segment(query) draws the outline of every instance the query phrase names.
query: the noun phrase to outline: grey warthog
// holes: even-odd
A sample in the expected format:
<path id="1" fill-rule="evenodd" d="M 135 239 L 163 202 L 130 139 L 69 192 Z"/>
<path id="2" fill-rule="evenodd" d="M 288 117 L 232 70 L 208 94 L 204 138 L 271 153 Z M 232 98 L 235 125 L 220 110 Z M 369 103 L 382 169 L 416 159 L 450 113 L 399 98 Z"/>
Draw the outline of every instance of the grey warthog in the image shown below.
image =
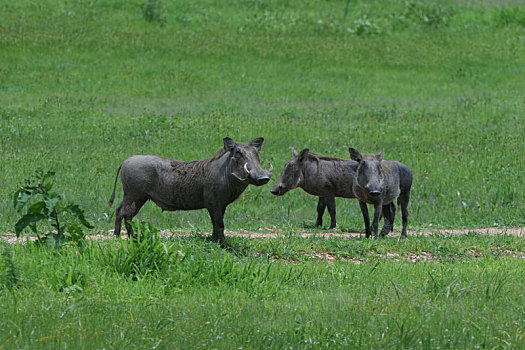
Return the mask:
<path id="1" fill-rule="evenodd" d="M 395 206 L 392 204 L 396 198 L 402 212 L 402 220 L 403 224 L 401 236 L 406 238 L 407 232 L 408 206 L 413 176 L 409 167 L 397 161 L 393 161 L 383 160 L 384 152 L 382 151 L 376 155 L 370 154 L 362 154 L 354 148 L 349 147 L 349 152 L 352 159 L 359 163 L 353 182 L 353 191 L 359 201 L 365 224 L 365 233 L 368 238 L 372 233 L 377 238 L 378 230 L 379 220 L 382 215 L 386 218 L 381 232 L 382 237 L 392 230 L 395 217 Z M 374 215 L 372 225 L 370 228 L 370 221 L 368 212 L 367 203 L 374 205 Z"/>
<path id="2" fill-rule="evenodd" d="M 322 217 L 327 206 L 331 219 L 330 229 L 336 228 L 336 210 L 335 197 L 352 198 L 356 198 L 352 188 L 352 182 L 359 164 L 358 162 L 351 160 L 325 156 L 311 152 L 306 147 L 299 154 L 293 148 L 293 158 L 286 163 L 281 175 L 272 189 L 270 190 L 272 194 L 280 196 L 293 189 L 299 187 L 308 193 L 319 197 L 317 208 L 317 217 L 316 226 L 322 226 Z"/>
<path id="3" fill-rule="evenodd" d="M 213 226 L 212 240 L 225 242 L 223 217 L 227 206 L 239 197 L 249 184 L 260 186 L 266 184 L 270 179 L 272 171 L 272 165 L 268 171 L 261 167 L 259 153 L 264 139 L 260 137 L 254 139 L 248 144 L 237 143 L 228 137 L 223 139 L 224 145 L 210 158 L 205 160 L 186 162 L 149 155 L 137 155 L 129 157 L 120 166 L 116 176 L 113 193 L 109 202 L 111 207 L 114 199 L 116 183 L 120 171 L 124 195 L 122 202 L 116 211 L 115 220 L 115 235 L 120 235 L 122 220 L 124 220 L 128 235 L 134 235 L 130 222 L 139 211 L 146 201 L 151 200 L 164 210 L 170 211 L 183 210 L 207 209 L 210 215 Z"/>

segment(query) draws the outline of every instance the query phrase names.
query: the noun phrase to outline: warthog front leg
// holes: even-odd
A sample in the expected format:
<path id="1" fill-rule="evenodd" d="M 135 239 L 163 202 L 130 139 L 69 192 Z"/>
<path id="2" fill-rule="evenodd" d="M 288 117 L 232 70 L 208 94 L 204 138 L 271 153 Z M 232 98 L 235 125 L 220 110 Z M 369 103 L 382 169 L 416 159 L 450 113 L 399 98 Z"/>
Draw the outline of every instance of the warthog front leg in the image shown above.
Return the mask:
<path id="1" fill-rule="evenodd" d="M 378 233 L 379 221 L 382 216 L 382 207 L 383 207 L 381 202 L 374 204 L 374 215 L 372 225 L 372 229 L 374 237 L 376 238 L 378 237 Z"/>
<path id="2" fill-rule="evenodd" d="M 319 197 L 318 203 L 317 206 L 317 215 L 318 213 L 316 224 L 317 227 L 321 227 L 322 225 L 323 220 L 322 220 L 326 206 L 326 201 L 325 203 L 324 197 Z"/>
<path id="3" fill-rule="evenodd" d="M 389 232 L 393 231 L 393 228 L 395 217 L 396 208 L 394 203 L 391 203 L 391 204 L 383 206 L 382 210 L 384 219 L 384 223 L 381 232 L 381 237 L 385 237 Z"/>
<path id="4" fill-rule="evenodd" d="M 208 210 L 212 221 L 213 229 L 212 240 L 220 242 L 221 244 L 225 242 L 224 229 L 224 223 L 223 219 L 226 208 L 209 208 Z"/>
<path id="5" fill-rule="evenodd" d="M 362 213 L 365 226 L 365 235 L 367 238 L 371 236 L 370 221 L 368 209 L 367 205 L 365 202 L 359 201 L 360 207 Z"/>

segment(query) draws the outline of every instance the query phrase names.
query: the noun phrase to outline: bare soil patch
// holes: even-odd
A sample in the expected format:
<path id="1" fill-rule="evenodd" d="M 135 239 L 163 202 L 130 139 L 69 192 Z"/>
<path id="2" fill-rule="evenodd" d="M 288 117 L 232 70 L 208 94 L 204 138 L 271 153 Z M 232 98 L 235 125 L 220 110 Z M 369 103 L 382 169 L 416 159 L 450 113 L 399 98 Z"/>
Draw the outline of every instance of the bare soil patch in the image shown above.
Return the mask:
<path id="1" fill-rule="evenodd" d="M 504 234 L 525 237 L 525 227 L 495 227 L 464 229 L 438 229 L 430 227 L 428 228 L 415 229 L 407 231 L 409 236 L 427 236 L 432 234 L 455 235 L 474 233 L 490 235 L 495 235 Z M 243 229 L 236 231 L 230 231 L 226 230 L 225 233 L 228 236 L 235 236 L 253 238 L 263 237 L 270 238 L 288 235 L 283 229 L 275 228 L 276 227 L 270 228 L 265 227 L 256 232 Z M 337 237 L 359 237 L 364 235 L 360 232 L 350 232 L 341 230 L 336 228 L 336 229 L 323 232 L 313 232 L 306 230 L 296 230 L 294 234 L 305 238 L 310 237 L 322 237 L 326 238 Z M 388 236 L 400 237 L 400 231 L 395 231 Z"/>

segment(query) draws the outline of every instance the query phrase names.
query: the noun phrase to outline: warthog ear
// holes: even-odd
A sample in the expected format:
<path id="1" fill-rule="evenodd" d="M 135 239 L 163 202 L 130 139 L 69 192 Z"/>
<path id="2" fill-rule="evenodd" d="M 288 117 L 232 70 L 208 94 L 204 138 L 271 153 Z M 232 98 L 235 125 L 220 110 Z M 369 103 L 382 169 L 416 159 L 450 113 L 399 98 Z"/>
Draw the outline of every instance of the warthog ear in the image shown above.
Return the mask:
<path id="1" fill-rule="evenodd" d="M 362 160 L 362 156 L 360 152 L 356 149 L 352 147 L 350 147 L 349 150 L 350 156 L 352 160 L 360 162 Z"/>
<path id="2" fill-rule="evenodd" d="M 384 149 L 376 155 L 376 159 L 379 161 L 382 161 L 384 157 Z"/>
<path id="3" fill-rule="evenodd" d="M 299 153 L 298 158 L 299 162 L 304 162 L 306 160 L 309 153 L 309 149 L 308 148 L 305 148 Z"/>
<path id="4" fill-rule="evenodd" d="M 262 144 L 264 140 L 264 138 L 262 137 L 257 137 L 252 140 L 249 145 L 255 147 L 259 153 L 260 149 L 261 151 Z"/>
<path id="5" fill-rule="evenodd" d="M 293 157 L 296 157 L 298 154 L 295 148 L 293 147 L 292 146 L 292 151 Z"/>
<path id="6" fill-rule="evenodd" d="M 233 150 L 236 146 L 236 142 L 232 139 L 229 137 L 227 137 L 223 139 L 224 145 L 224 149 L 229 152 L 232 152 Z"/>

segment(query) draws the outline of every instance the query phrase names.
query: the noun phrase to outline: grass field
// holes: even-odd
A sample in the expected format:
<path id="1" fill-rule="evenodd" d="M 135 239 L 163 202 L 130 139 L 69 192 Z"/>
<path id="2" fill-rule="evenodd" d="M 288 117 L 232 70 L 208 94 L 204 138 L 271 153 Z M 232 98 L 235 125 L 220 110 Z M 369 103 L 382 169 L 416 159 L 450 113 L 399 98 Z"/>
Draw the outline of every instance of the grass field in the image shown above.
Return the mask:
<path id="1" fill-rule="evenodd" d="M 225 223 L 228 230 L 274 227 L 290 232 L 279 238 L 265 239 L 229 238 L 230 251 L 200 239 L 198 234 L 212 230 L 206 211 L 167 213 L 148 203 L 138 216 L 155 227 L 194 233 L 189 238 L 155 239 L 130 253 L 119 241 L 66 246 L 57 251 L 47 247 L 1 245 L 0 326 L 4 331 L 0 348 L 50 348 L 80 346 L 84 348 L 163 347 L 368 347 L 461 348 L 524 347 L 523 238 L 481 235 L 413 237 L 402 243 L 394 238 L 385 240 L 300 238 L 295 231 L 314 225 L 316 199 L 298 189 L 278 198 L 269 193 L 286 160 L 291 159 L 291 147 L 347 158 L 349 145 L 369 153 L 385 149 L 385 158 L 399 160 L 411 167 L 414 177 L 409 223 L 411 229 L 434 227 L 452 228 L 525 225 L 524 135 L 525 131 L 525 10 L 519 1 L 467 0 L 449 1 L 234 1 L 98 0 L 87 2 L 59 0 L 0 2 L 0 232 L 12 232 L 19 216 L 12 206 L 12 193 L 38 168 L 56 171 L 56 191 L 83 208 L 96 233 L 112 229 L 112 211 L 106 210 L 116 171 L 122 160 L 133 154 L 153 154 L 184 160 L 208 159 L 221 145 L 225 135 L 244 143 L 259 135 L 265 137 L 261 161 L 274 163 L 274 175 L 268 185 L 250 188 L 226 210 Z M 362 221 L 357 201 L 337 199 L 338 225 L 343 231 L 362 231 Z M 159 266 L 146 265 L 134 273 L 125 253 L 149 261 L 142 248 L 159 260 Z M 424 253 L 430 260 L 413 263 L 404 258 Z M 336 257 L 333 265 L 315 256 Z"/>
<path id="2" fill-rule="evenodd" d="M 0 308 L 1 341 L 5 348 L 126 348 L 288 348 L 521 348 L 525 346 L 523 292 L 525 242 L 520 237 L 479 235 L 412 237 L 402 241 L 395 239 L 380 240 L 303 238 L 291 234 L 275 239 L 231 238 L 229 251 L 198 237 L 146 240 L 136 243 L 124 241 L 86 242 L 82 247 L 64 246 L 58 251 L 33 245 L 12 247 L 1 244 L 3 267 L 7 272 L 2 276 Z"/>

